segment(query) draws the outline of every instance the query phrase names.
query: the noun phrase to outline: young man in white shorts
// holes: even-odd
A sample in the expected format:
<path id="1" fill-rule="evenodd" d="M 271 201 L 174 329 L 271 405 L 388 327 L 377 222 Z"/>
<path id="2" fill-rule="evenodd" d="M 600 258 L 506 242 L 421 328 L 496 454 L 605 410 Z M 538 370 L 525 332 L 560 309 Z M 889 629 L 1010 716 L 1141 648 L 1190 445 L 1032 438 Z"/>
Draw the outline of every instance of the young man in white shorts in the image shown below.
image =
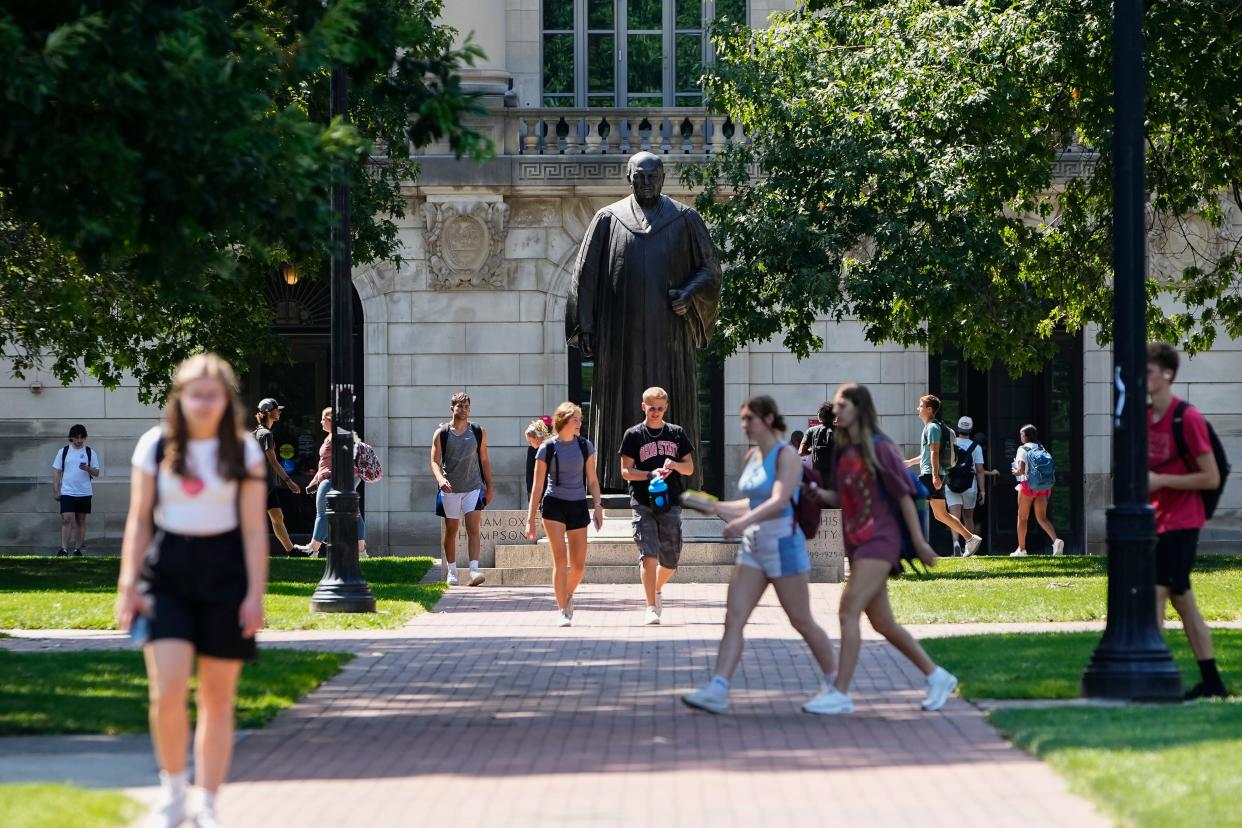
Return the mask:
<path id="1" fill-rule="evenodd" d="M 442 548 L 447 570 L 447 582 L 451 587 L 459 584 L 456 556 L 457 535 L 463 520 L 466 527 L 470 573 L 469 586 L 479 586 L 486 580 L 480 569 L 481 525 L 482 511 L 493 499 L 492 473 L 487 446 L 486 431 L 469 420 L 471 401 L 466 392 L 457 392 L 451 399 L 452 422 L 439 425 L 432 439 L 430 463 L 439 491 L 437 497 L 437 514 L 443 518 Z"/>
<path id="2" fill-rule="evenodd" d="M 973 514 L 975 508 L 984 505 L 985 497 L 985 470 L 982 446 L 972 438 L 973 420 L 970 416 L 961 416 L 957 422 L 955 443 L 959 458 L 968 451 L 971 455 L 971 464 L 973 472 L 970 488 L 962 492 L 955 492 L 950 482 L 945 488 L 945 496 L 946 504 L 951 514 L 960 520 L 972 535 L 977 534 Z M 953 555 L 958 556 L 962 555 L 962 547 L 959 537 L 954 533 Z"/>

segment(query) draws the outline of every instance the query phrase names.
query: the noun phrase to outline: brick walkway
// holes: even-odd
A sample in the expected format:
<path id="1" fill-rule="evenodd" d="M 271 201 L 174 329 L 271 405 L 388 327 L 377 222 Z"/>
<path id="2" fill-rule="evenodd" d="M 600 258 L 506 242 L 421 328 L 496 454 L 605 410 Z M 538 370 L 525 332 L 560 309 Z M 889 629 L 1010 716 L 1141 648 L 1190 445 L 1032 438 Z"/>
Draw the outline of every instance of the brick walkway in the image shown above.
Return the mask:
<path id="1" fill-rule="evenodd" d="M 731 713 L 718 717 L 685 709 L 676 696 L 708 678 L 723 619 L 723 585 L 673 585 L 661 627 L 642 627 L 638 587 L 588 586 L 579 591 L 573 628 L 555 628 L 550 589 L 528 587 L 456 589 L 397 636 L 368 637 L 347 669 L 266 728 L 241 741 L 220 810 L 229 826 L 705 826 L 821 826 L 827 823 L 894 826 L 1106 825 L 1087 803 L 1067 793 L 1064 782 L 1047 767 L 1006 744 L 971 705 L 954 699 L 937 715 L 920 712 L 921 677 L 885 643 L 867 641 L 855 685 L 856 714 L 839 720 L 807 716 L 798 709 L 819 681 L 808 651 L 790 628 L 770 590 L 748 626 L 748 648 L 736 680 Z M 825 622 L 834 620 L 837 587 L 814 586 L 815 614 Z"/>

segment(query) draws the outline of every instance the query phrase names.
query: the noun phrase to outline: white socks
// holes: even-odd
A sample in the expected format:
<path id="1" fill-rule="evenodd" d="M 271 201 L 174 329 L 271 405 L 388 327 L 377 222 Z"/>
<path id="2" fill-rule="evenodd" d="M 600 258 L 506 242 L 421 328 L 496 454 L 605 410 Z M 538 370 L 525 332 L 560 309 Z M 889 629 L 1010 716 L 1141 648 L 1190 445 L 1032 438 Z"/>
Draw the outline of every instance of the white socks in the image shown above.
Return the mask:
<path id="1" fill-rule="evenodd" d="M 457 573 L 457 564 L 454 562 L 448 564 L 448 569 L 450 573 Z"/>
<path id="2" fill-rule="evenodd" d="M 471 560 L 469 564 L 471 573 L 476 573 L 479 569 L 479 560 Z"/>

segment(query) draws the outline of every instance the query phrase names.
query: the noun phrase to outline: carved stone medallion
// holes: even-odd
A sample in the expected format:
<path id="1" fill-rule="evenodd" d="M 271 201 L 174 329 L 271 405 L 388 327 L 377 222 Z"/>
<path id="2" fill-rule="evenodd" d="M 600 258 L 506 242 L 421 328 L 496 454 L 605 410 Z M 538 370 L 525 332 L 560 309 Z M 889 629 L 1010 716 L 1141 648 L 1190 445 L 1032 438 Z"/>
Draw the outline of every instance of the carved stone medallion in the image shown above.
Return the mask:
<path id="1" fill-rule="evenodd" d="M 426 238 L 431 284 L 434 289 L 474 288 L 497 289 L 506 287 L 508 269 L 504 257 L 504 239 L 508 206 L 502 202 L 476 202 L 472 203 L 426 203 L 423 208 L 426 221 Z"/>

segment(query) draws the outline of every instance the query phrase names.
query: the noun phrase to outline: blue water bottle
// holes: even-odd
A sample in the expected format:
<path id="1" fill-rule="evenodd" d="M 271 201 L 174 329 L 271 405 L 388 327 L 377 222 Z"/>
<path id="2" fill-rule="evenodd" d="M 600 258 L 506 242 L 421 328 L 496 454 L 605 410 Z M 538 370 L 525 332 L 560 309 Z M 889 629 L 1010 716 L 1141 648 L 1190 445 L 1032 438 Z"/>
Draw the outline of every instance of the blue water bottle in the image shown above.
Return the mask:
<path id="1" fill-rule="evenodd" d="M 664 475 L 654 475 L 648 483 L 648 491 L 651 508 L 655 514 L 663 514 L 669 511 L 671 504 L 667 482 Z"/>

